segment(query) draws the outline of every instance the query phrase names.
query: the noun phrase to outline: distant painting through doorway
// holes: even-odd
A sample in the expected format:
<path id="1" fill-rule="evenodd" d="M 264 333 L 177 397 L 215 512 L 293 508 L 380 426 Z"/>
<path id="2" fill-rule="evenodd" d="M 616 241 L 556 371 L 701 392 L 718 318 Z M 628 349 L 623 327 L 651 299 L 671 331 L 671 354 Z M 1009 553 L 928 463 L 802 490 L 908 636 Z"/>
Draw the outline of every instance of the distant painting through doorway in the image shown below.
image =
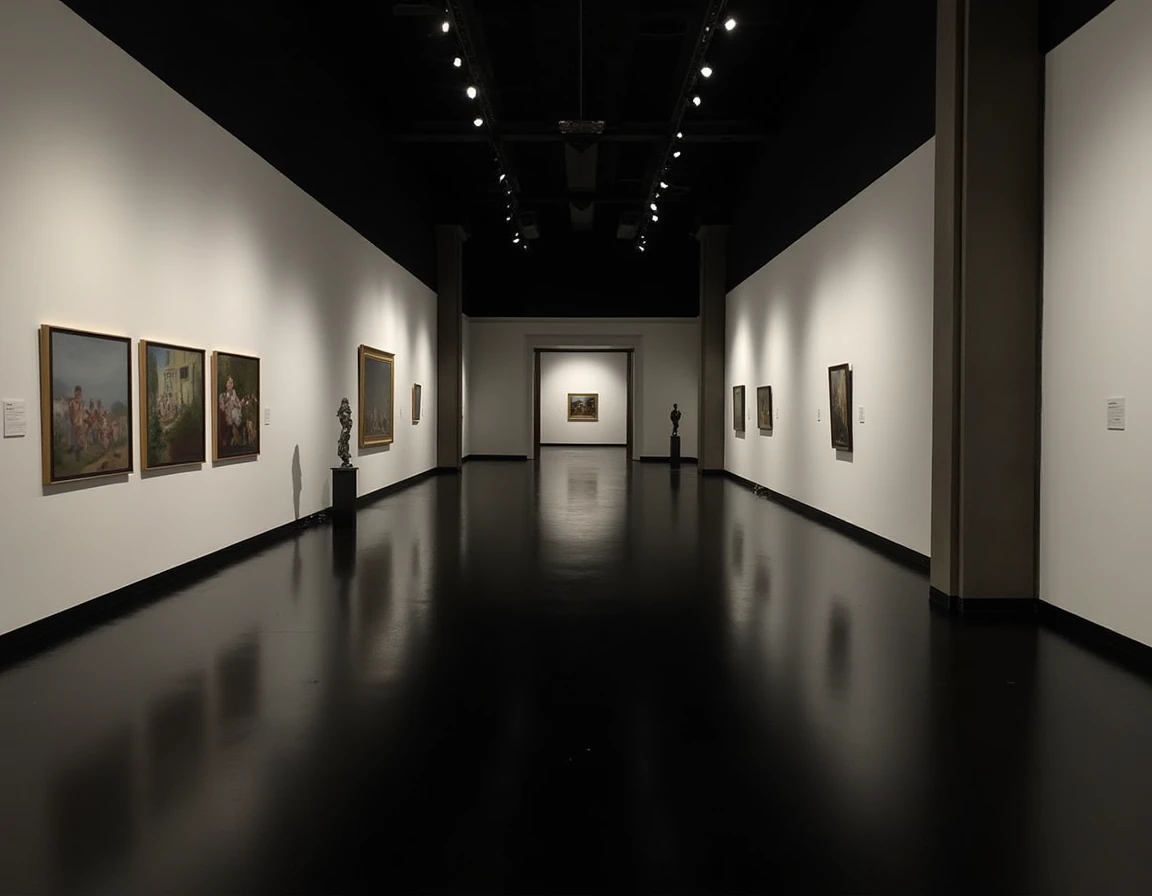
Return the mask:
<path id="1" fill-rule="evenodd" d="M 598 393 L 567 393 L 568 422 L 598 422 L 599 398 Z"/>

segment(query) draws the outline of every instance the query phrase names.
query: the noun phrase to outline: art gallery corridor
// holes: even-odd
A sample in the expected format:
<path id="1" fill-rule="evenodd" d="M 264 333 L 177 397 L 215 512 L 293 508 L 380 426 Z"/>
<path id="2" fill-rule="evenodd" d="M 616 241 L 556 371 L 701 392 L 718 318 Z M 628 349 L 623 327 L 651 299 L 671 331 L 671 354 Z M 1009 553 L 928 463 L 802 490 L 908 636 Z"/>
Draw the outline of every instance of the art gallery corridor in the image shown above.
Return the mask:
<path id="1" fill-rule="evenodd" d="M 469 462 L 461 476 L 437 476 L 365 508 L 354 536 L 320 525 L 0 674 L 5 735 L 0 748 L 0 893 L 683 892 L 692 891 L 1137 893 L 1152 891 L 1146 841 L 1152 822 L 1152 686 L 1050 632 L 1030 625 L 968 625 L 930 611 L 925 578 L 720 478 L 627 461 L 619 450 L 551 450 L 535 463 Z"/>

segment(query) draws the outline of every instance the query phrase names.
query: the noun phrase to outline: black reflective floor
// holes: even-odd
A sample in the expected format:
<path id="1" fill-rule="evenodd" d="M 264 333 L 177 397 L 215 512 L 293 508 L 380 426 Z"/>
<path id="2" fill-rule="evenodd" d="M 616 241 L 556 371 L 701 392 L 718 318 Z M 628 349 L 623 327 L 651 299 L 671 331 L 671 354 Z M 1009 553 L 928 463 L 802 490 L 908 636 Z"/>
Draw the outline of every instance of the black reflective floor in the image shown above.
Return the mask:
<path id="1" fill-rule="evenodd" d="M 1152 774 L 1152 687 L 1042 628 L 962 624 L 930 612 L 924 578 L 724 481 L 625 461 L 623 450 L 547 450 L 539 465 L 474 463 L 461 476 L 432 479 L 364 510 L 354 540 L 318 527 L 128 617 L 0 674 L 0 893 L 143 894 L 469 892 L 937 892 L 1152 893 Z"/>

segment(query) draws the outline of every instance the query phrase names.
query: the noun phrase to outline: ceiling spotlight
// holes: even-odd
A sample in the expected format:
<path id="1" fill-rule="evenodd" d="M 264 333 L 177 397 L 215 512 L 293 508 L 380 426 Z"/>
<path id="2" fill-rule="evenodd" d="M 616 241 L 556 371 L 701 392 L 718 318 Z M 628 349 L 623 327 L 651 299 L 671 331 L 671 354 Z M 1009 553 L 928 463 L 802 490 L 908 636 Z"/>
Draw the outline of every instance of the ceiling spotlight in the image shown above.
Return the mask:
<path id="1" fill-rule="evenodd" d="M 676 150 L 673 154 L 673 158 L 680 158 L 681 154 L 682 154 L 680 150 Z"/>
<path id="2" fill-rule="evenodd" d="M 702 101 L 701 96 L 697 95 L 693 97 L 692 102 L 697 108 L 701 105 Z"/>
<path id="3" fill-rule="evenodd" d="M 705 65 L 701 70 L 701 74 L 705 79 L 709 78 L 714 74 L 713 69 L 709 66 Z"/>
<path id="4" fill-rule="evenodd" d="M 478 128 L 482 126 L 484 122 L 482 118 L 478 117 L 473 121 L 474 126 Z"/>
<path id="5" fill-rule="evenodd" d="M 462 58 L 458 56 L 453 59 L 453 66 L 457 68 L 461 68 L 463 64 Z"/>
<path id="6" fill-rule="evenodd" d="M 683 133 L 679 130 L 676 135 L 677 140 L 678 139 L 683 139 Z"/>
<path id="7" fill-rule="evenodd" d="M 650 208 L 653 212 L 657 212 L 658 208 L 656 204 L 652 203 L 651 205 L 650 203 Z"/>
<path id="8" fill-rule="evenodd" d="M 502 173 L 501 173 L 499 177 L 499 182 L 503 183 L 506 179 L 506 174 Z"/>
<path id="9" fill-rule="evenodd" d="M 664 181 L 660 181 L 660 187 L 663 189 L 668 189 L 669 187 L 668 183 Z"/>
<path id="10" fill-rule="evenodd" d="M 724 24 L 725 29 L 730 32 L 734 30 L 737 26 L 737 22 L 735 18 L 731 17 Z"/>
<path id="11" fill-rule="evenodd" d="M 519 236 L 515 236 L 513 240 L 513 244 L 518 244 L 521 242 L 521 238 Z"/>
<path id="12" fill-rule="evenodd" d="M 451 29 L 451 23 L 446 20 L 441 24 L 441 29 L 443 33 L 448 33 Z"/>
<path id="13" fill-rule="evenodd" d="M 653 214 L 651 219 L 653 223 L 658 223 L 660 219 L 658 215 L 657 214 Z"/>
<path id="14" fill-rule="evenodd" d="M 511 222 L 512 221 L 512 217 L 513 216 L 509 215 L 505 217 L 507 222 Z"/>
<path id="15" fill-rule="evenodd" d="M 642 244 L 638 246 L 638 251 L 642 252 L 642 253 L 646 251 L 645 246 Z"/>
<path id="16" fill-rule="evenodd" d="M 477 88 L 474 86 L 469 86 L 466 91 L 467 95 L 470 99 L 475 99 L 478 94 Z"/>

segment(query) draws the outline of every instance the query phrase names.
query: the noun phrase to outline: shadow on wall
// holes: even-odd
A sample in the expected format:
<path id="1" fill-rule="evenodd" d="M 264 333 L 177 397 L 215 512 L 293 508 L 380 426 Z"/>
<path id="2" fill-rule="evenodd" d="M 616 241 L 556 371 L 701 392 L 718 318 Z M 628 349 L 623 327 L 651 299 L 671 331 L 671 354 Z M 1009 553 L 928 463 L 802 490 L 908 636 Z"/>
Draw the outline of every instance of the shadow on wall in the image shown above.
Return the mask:
<path id="1" fill-rule="evenodd" d="M 293 488 L 294 520 L 299 521 L 300 517 L 300 509 L 302 489 L 302 471 L 299 445 L 297 444 L 294 449 L 291 468 Z"/>

